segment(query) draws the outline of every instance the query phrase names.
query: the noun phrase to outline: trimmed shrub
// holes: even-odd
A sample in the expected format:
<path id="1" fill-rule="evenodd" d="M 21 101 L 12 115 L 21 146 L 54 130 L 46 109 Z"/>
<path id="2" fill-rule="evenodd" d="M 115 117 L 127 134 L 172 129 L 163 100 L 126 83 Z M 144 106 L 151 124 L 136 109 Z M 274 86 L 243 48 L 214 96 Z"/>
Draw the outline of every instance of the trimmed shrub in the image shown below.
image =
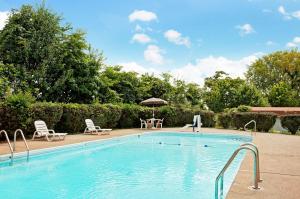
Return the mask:
<path id="1" fill-rule="evenodd" d="M 111 128 L 116 127 L 121 116 L 121 107 L 117 105 L 107 104 L 94 104 L 89 107 L 89 108 L 91 115 L 90 119 L 91 118 L 96 126 L 99 126 L 103 128 Z"/>
<path id="2" fill-rule="evenodd" d="M 119 121 L 121 114 L 121 109 L 118 105 L 104 104 L 105 105 L 99 104 L 88 105 L 84 104 L 63 104 L 63 113 L 60 121 L 56 127 L 60 132 L 66 132 L 72 134 L 78 133 L 82 133 L 86 127 L 85 120 L 89 118 L 93 120 L 94 124 L 99 126 L 103 128 L 111 128 L 116 127 L 118 121 Z"/>
<path id="3" fill-rule="evenodd" d="M 161 119 L 164 118 L 163 126 L 167 127 L 174 126 L 178 126 L 178 122 L 179 118 L 177 118 L 178 113 L 175 107 L 169 106 L 161 106 L 163 107 L 159 107 L 156 112 L 156 117 Z"/>
<path id="4" fill-rule="evenodd" d="M 261 113 L 249 112 L 245 112 L 243 113 L 239 112 L 237 113 L 233 113 L 233 125 L 238 129 L 243 129 L 245 124 L 252 120 L 255 120 L 257 125 L 257 130 L 260 131 L 267 132 L 272 128 L 275 123 L 276 117 L 277 117 L 276 114 L 272 113 Z M 251 127 L 250 125 L 249 128 Z"/>
<path id="5" fill-rule="evenodd" d="M 34 121 L 38 120 L 42 120 L 46 123 L 48 128 L 50 129 L 54 129 L 56 125 L 60 120 L 62 116 L 63 112 L 63 108 L 61 104 L 55 103 L 41 102 L 43 103 L 36 103 L 31 105 L 29 109 L 30 119 L 29 124 L 27 124 L 26 131 L 30 133 L 33 133 L 34 131 Z"/>
<path id="6" fill-rule="evenodd" d="M 85 119 L 90 118 L 91 118 L 92 114 L 89 109 L 89 105 L 79 104 L 63 104 L 63 113 L 60 122 L 56 125 L 56 129 L 60 132 L 66 132 L 72 134 L 83 132 L 85 128 Z"/>
<path id="7" fill-rule="evenodd" d="M 289 116 L 285 116 L 281 118 L 281 122 L 283 127 L 288 129 L 291 133 L 291 134 L 295 135 L 300 128 L 300 115 L 287 115 Z"/>
<path id="8" fill-rule="evenodd" d="M 34 120 L 41 120 L 45 121 L 49 129 L 53 129 L 57 132 L 66 132 L 71 134 L 82 133 L 86 127 L 85 123 L 85 119 L 89 118 L 93 120 L 96 125 L 105 128 L 129 128 L 140 127 L 140 119 L 152 118 L 152 108 L 138 105 L 128 104 L 121 104 L 117 105 L 107 104 L 64 104 L 43 102 L 31 104 L 15 103 L 17 100 L 12 103 L 4 103 L 0 104 L 0 115 L 1 119 L 0 124 L 1 129 L 5 129 L 12 134 L 16 129 L 21 128 L 27 136 L 32 134 L 34 131 Z M 156 118 L 164 118 L 164 127 L 181 127 L 188 123 L 192 123 L 194 114 L 200 114 L 202 119 L 203 127 L 213 127 L 215 123 L 213 112 L 197 110 L 187 108 L 168 106 L 154 108 Z"/>
<path id="9" fill-rule="evenodd" d="M 191 124 L 193 121 L 193 116 L 198 114 L 202 115 L 201 116 L 202 127 L 213 127 L 215 124 L 214 117 L 214 113 L 209 111 L 194 110 L 192 109 L 178 107 L 164 106 L 159 109 L 159 110 L 158 114 L 159 118 L 165 118 L 164 125 L 164 126 L 171 127 L 181 127 L 185 125 L 186 124 Z"/>
<path id="10" fill-rule="evenodd" d="M 30 105 L 36 100 L 28 93 L 21 93 L 20 91 L 20 93 L 7 96 L 7 97 L 4 102 L 1 106 L 1 129 L 5 129 L 8 133 L 11 138 L 15 130 L 20 128 L 23 129 L 25 134 L 26 134 L 26 128 L 28 124 L 29 124 L 31 120 L 30 115 Z"/>
<path id="11" fill-rule="evenodd" d="M 222 112 L 224 113 L 219 113 L 217 116 L 217 120 L 218 126 L 219 126 L 226 129 L 231 128 L 232 128 L 233 124 L 232 125 L 233 120 L 232 117 L 233 117 L 232 113 L 228 113 Z"/>
<path id="12" fill-rule="evenodd" d="M 237 107 L 237 111 L 240 112 L 249 112 L 251 109 L 251 107 L 245 105 L 241 105 Z"/>
<path id="13" fill-rule="evenodd" d="M 118 128 L 131 128 L 136 127 L 134 128 L 140 127 L 140 118 L 144 119 L 153 117 L 152 116 L 152 109 L 148 107 L 143 107 L 138 105 L 128 104 L 123 104 L 119 106 L 121 106 L 122 112 L 120 119 L 118 123 Z"/>
<path id="14" fill-rule="evenodd" d="M 214 127 L 215 125 L 215 116 L 214 112 L 210 111 L 201 111 L 199 112 L 198 110 L 198 115 L 200 112 L 202 123 L 202 127 Z M 197 112 L 194 112 L 194 114 L 197 114 Z"/>

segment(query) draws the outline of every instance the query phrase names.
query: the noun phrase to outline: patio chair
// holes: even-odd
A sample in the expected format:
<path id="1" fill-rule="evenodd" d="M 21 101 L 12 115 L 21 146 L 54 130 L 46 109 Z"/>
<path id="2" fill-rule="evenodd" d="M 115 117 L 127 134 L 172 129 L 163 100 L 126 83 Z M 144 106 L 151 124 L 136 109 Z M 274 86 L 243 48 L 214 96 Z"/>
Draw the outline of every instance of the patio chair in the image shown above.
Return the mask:
<path id="1" fill-rule="evenodd" d="M 92 120 L 90 119 L 86 119 L 85 122 L 87 127 L 85 128 L 84 133 L 85 134 L 93 134 L 100 135 L 98 134 L 105 135 L 109 134 L 112 129 L 103 129 L 99 126 L 95 126 Z"/>
<path id="2" fill-rule="evenodd" d="M 147 127 L 147 122 L 144 120 L 140 118 L 141 126 L 141 130 L 143 127 L 143 125 L 146 129 Z"/>
<path id="3" fill-rule="evenodd" d="M 60 140 L 64 140 L 67 133 L 55 133 L 55 131 L 51 129 L 48 129 L 46 124 L 45 122 L 41 120 L 38 120 L 34 122 L 34 125 L 36 130 L 33 135 L 32 140 L 36 139 L 34 138 L 39 138 L 44 137 L 48 140 L 46 141 L 52 141 L 53 139 L 58 138 Z"/>
<path id="4" fill-rule="evenodd" d="M 165 118 L 162 119 L 157 121 L 156 126 L 156 128 L 162 128 L 163 123 L 164 119 Z"/>

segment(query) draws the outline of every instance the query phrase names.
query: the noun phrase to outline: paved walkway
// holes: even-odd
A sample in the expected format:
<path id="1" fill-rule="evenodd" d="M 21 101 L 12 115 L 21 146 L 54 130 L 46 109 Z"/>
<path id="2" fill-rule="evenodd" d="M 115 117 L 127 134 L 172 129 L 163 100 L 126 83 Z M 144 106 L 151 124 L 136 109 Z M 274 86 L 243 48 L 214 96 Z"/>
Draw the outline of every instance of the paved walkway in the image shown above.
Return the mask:
<path id="1" fill-rule="evenodd" d="M 244 160 L 231 188 L 227 196 L 227 199 L 300 199 L 300 136 L 283 135 L 277 134 L 258 133 L 254 138 L 254 142 L 259 147 L 261 164 L 261 176 L 264 181 L 260 185 L 263 190 L 254 191 L 247 188 L 252 185 L 253 174 L 252 161 L 252 157 L 249 153 Z M 27 141 L 31 149 L 36 149 L 45 148 L 75 143 L 125 135 L 139 133 L 141 133 L 145 130 L 135 129 L 112 130 L 111 135 L 102 136 L 92 135 L 68 135 L 65 141 L 45 142 L 47 141 Z M 221 133 L 226 133 L 245 134 L 245 132 L 230 130 L 224 130 L 208 128 L 203 128 L 202 131 L 212 133 L 216 132 Z M 0 154 L 4 154 L 9 152 L 6 143 L 0 143 Z M 17 151 L 25 151 L 24 145 L 21 141 L 17 141 Z M 183 130 L 178 128 L 173 128 L 169 129 L 165 129 L 163 130 L 178 131 Z"/>
<path id="2" fill-rule="evenodd" d="M 279 134 L 258 133 L 254 138 L 254 143 L 258 146 L 260 153 L 260 157 L 261 177 L 263 181 L 260 185 L 263 190 L 256 191 L 252 191 L 246 188 L 253 183 L 253 164 L 252 155 L 248 154 L 244 160 L 227 197 L 229 199 L 300 199 L 300 136 L 285 135 Z"/>

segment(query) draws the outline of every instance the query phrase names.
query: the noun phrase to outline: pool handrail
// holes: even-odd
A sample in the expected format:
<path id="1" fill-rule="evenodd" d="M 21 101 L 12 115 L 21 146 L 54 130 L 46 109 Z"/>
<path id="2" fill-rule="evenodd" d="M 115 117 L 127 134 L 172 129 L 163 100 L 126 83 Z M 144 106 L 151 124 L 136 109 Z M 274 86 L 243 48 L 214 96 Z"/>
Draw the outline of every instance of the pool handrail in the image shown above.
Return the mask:
<path id="1" fill-rule="evenodd" d="M 258 169 L 257 167 L 258 172 L 258 176 L 259 182 L 262 182 L 263 181 L 260 176 L 260 164 L 259 151 L 257 146 L 250 142 L 246 142 L 248 143 L 245 143 L 239 146 L 248 146 L 253 147 L 256 151 L 257 155 Z"/>
<path id="2" fill-rule="evenodd" d="M 10 142 L 7 132 L 5 130 L 1 130 L 0 132 L 0 136 L 3 132 L 4 134 L 9 147 L 11 155 L 10 159 L 11 159 L 10 165 L 12 166 L 13 165 L 14 153 L 13 149 Z"/>
<path id="3" fill-rule="evenodd" d="M 28 145 L 25 137 L 22 130 L 21 129 L 17 129 L 14 134 L 13 151 L 14 150 L 15 152 L 16 148 L 15 150 L 16 146 L 16 141 L 17 133 L 19 132 L 21 135 L 23 141 L 26 147 L 27 155 L 27 163 L 29 160 L 29 147 Z"/>
<path id="4" fill-rule="evenodd" d="M 259 162 L 257 158 L 258 157 L 257 154 L 256 149 L 252 148 L 254 147 L 245 146 L 241 146 L 237 149 L 236 149 L 227 162 L 216 178 L 215 183 L 215 199 L 219 199 L 220 198 L 219 196 L 221 196 L 222 199 L 223 197 L 224 179 L 224 174 L 227 169 L 240 151 L 243 150 L 248 150 L 252 151 L 254 159 L 253 171 L 254 177 L 254 185 L 251 187 L 255 190 L 257 190 L 261 188 L 258 186 L 259 178 L 258 170 L 259 166 L 258 167 Z M 220 191 L 220 195 L 219 193 L 219 180 L 221 180 Z"/>
<path id="5" fill-rule="evenodd" d="M 252 120 L 250 121 L 244 125 L 244 130 L 247 131 L 248 131 L 246 127 L 249 125 L 249 124 L 254 123 L 254 132 L 258 131 L 257 130 L 257 128 L 256 121 L 254 120 Z M 252 135 L 252 132 L 251 133 Z"/>

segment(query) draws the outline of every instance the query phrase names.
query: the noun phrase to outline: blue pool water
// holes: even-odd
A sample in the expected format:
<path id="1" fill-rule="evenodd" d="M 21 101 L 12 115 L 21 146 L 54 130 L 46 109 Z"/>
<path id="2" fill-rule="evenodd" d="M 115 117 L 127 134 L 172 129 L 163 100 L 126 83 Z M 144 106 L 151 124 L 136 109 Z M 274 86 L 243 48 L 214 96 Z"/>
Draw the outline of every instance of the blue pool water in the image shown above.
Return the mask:
<path id="1" fill-rule="evenodd" d="M 13 199 L 114 199 L 213 199 L 215 178 L 231 155 L 240 144 L 252 140 L 248 137 L 233 135 L 174 133 L 150 133 L 138 136 L 134 135 L 97 142 L 90 142 L 32 155 L 28 163 L 23 159 L 16 159 L 14 166 L 7 166 L 7 162 L 0 164 L 0 198 Z M 224 180 L 225 196 L 235 176 L 244 155 L 240 154 L 226 173 Z"/>

